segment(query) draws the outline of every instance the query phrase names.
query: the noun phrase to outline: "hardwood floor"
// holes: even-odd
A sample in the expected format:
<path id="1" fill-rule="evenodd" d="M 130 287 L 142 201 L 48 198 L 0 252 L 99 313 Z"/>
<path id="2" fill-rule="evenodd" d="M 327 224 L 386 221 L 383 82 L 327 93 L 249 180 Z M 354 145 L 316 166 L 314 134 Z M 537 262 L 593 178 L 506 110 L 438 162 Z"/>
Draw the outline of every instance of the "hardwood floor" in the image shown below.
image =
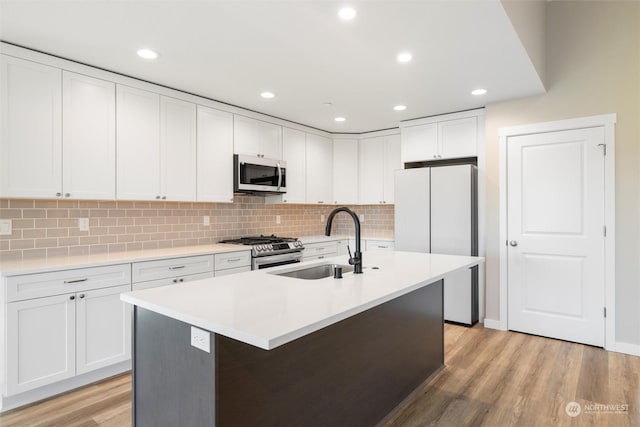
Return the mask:
<path id="1" fill-rule="evenodd" d="M 523 334 L 485 329 L 480 325 L 470 328 L 446 324 L 445 329 L 445 353 L 446 367 L 420 388 L 383 422 L 383 427 L 445 426 L 640 426 L 640 357 L 608 352 L 598 348 Z M 126 427 L 131 425 L 131 404 L 130 375 L 126 374 L 23 408 L 12 411 L 0 416 L 0 427 L 16 426 L 83 426 Z M 564 408 L 573 400 L 581 405 L 581 413 L 575 417 L 568 416 Z M 620 413 L 610 413 L 597 405 L 629 405 Z"/>

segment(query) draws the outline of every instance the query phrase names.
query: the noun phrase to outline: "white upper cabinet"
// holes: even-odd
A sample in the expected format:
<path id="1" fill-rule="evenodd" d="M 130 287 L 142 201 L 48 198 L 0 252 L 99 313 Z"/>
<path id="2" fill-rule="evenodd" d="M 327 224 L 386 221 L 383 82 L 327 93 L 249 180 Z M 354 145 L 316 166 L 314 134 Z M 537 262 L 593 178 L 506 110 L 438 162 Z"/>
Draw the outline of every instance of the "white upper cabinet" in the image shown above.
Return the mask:
<path id="1" fill-rule="evenodd" d="M 338 204 L 354 204 L 358 203 L 358 139 L 335 139 L 333 143 L 333 203 Z"/>
<path id="2" fill-rule="evenodd" d="M 117 195 L 118 199 L 139 200 L 155 200 L 192 201 L 196 199 L 196 104 L 129 87 L 117 85 Z"/>
<path id="3" fill-rule="evenodd" d="M 284 127 L 283 130 L 283 159 L 286 163 L 286 182 L 287 192 L 281 196 L 275 196 L 282 197 L 282 202 L 287 203 L 306 203 L 306 134 L 300 131 Z"/>
<path id="4" fill-rule="evenodd" d="M 401 163 L 421 161 L 429 161 L 452 158 L 473 157 L 478 156 L 478 117 L 483 113 L 476 111 L 473 111 L 429 118 L 427 122 L 423 119 L 401 124 L 402 143 L 401 148 Z"/>
<path id="5" fill-rule="evenodd" d="M 240 154 L 250 155 L 279 160 L 282 160 L 282 127 L 271 123 L 261 121 L 238 115 L 234 115 L 234 153 Z"/>
<path id="6" fill-rule="evenodd" d="M 233 114 L 198 105 L 197 110 L 197 200 L 211 202 L 233 202 Z"/>
<path id="7" fill-rule="evenodd" d="M 171 201 L 196 201 L 196 104 L 168 97 L 161 96 L 160 101 L 160 148 L 161 198 Z"/>
<path id="8" fill-rule="evenodd" d="M 393 203 L 394 172 L 402 167 L 400 160 L 400 140 L 398 135 L 391 135 L 368 138 L 360 140 L 359 175 L 359 195 L 358 202 L 361 204 L 386 204 Z"/>
<path id="9" fill-rule="evenodd" d="M 307 180 L 306 185 L 306 197 L 307 203 L 327 204 L 333 202 L 332 192 L 333 190 L 333 169 L 332 165 L 333 159 L 333 142 L 329 138 L 313 134 L 307 134 L 306 141 L 306 176 Z"/>
<path id="10" fill-rule="evenodd" d="M 82 75 L 64 71 L 62 76 L 63 102 L 63 142 L 62 146 L 63 166 L 63 196 L 75 199 L 97 199 L 102 200 L 115 199 L 116 173 L 116 143 L 115 136 L 116 128 L 115 87 L 114 83 Z"/>
<path id="11" fill-rule="evenodd" d="M 438 123 L 438 138 L 440 145 L 440 153 L 442 158 L 451 158 L 473 156 L 477 155 L 477 117 L 463 118 L 465 119 L 450 120 Z"/>
<path id="12" fill-rule="evenodd" d="M 160 163 L 160 96 L 154 93 L 117 84 L 117 199 L 142 200 L 153 200 L 161 198 L 160 193 L 159 171 Z"/>
<path id="13" fill-rule="evenodd" d="M 1 123 L 0 146 L 0 197 L 31 198 L 55 198 L 62 196 L 62 120 L 61 116 L 62 104 L 62 72 L 58 69 L 0 54 L 0 119 Z"/>
<path id="14" fill-rule="evenodd" d="M 401 159 L 402 163 L 416 161 L 423 161 L 436 159 L 438 152 L 438 130 L 437 123 L 432 123 L 424 125 L 407 127 L 401 129 L 402 140 L 401 153 Z"/>

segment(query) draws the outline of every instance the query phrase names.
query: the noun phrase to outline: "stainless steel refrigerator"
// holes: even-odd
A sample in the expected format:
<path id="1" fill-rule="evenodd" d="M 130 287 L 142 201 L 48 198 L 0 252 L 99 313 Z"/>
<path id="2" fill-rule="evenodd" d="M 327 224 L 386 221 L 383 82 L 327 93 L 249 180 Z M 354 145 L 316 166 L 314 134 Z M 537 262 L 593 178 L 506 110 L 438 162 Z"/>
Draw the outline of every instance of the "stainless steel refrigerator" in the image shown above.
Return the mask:
<path id="1" fill-rule="evenodd" d="M 397 170 L 395 176 L 395 250 L 473 256 L 478 255 L 477 208 L 477 169 L 475 165 L 465 164 L 461 165 L 436 166 Z M 444 277 L 444 318 L 448 321 L 468 325 L 472 325 L 478 321 L 478 268 L 459 271 Z"/>

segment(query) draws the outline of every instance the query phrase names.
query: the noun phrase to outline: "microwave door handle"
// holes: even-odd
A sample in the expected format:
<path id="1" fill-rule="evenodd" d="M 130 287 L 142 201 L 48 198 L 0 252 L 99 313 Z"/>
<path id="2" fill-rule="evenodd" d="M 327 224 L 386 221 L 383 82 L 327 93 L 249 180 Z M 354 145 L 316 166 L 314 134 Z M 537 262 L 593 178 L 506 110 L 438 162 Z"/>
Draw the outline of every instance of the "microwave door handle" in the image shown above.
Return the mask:
<path id="1" fill-rule="evenodd" d="M 277 189 L 279 192 L 281 188 L 282 178 L 282 172 L 280 162 L 277 162 L 278 178 L 278 184 Z"/>

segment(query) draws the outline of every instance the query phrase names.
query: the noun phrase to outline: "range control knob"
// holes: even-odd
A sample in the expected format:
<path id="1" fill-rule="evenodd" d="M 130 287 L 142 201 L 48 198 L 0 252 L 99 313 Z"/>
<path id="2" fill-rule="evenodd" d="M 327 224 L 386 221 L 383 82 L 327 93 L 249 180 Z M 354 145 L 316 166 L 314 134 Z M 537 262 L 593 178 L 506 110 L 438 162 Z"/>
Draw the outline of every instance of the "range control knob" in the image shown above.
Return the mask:
<path id="1" fill-rule="evenodd" d="M 271 250 L 273 250 L 273 246 L 271 244 L 267 244 L 266 246 L 265 244 L 265 250 L 273 251 Z"/>

